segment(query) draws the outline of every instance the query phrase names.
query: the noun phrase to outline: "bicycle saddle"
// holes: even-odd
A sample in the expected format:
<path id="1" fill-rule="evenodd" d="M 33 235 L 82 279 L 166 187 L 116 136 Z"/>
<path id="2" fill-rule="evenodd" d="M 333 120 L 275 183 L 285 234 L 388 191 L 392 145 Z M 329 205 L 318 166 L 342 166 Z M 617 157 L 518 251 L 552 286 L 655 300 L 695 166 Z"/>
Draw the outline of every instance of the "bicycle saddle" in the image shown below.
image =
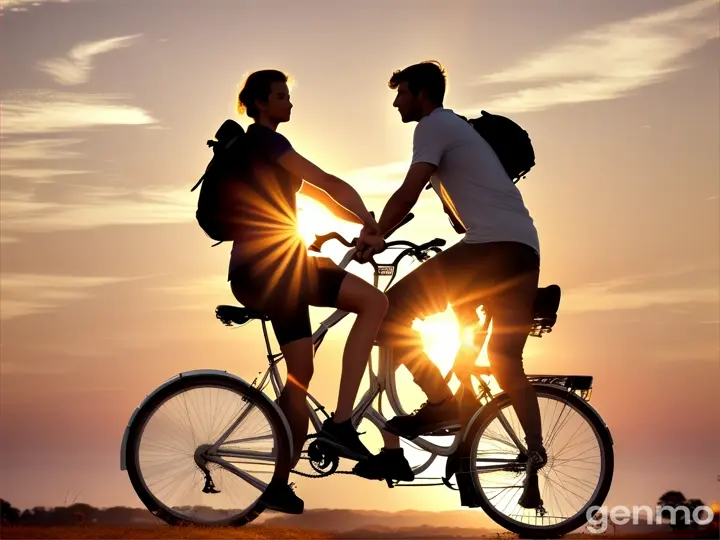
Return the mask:
<path id="1" fill-rule="evenodd" d="M 218 305 L 215 310 L 216 316 L 221 322 L 227 326 L 231 326 L 233 324 L 242 325 L 254 319 L 269 321 L 269 317 L 263 313 L 250 308 L 226 305 Z"/>
<path id="2" fill-rule="evenodd" d="M 534 303 L 534 314 L 536 318 L 551 319 L 556 318 L 559 307 L 561 295 L 561 288 L 557 285 L 553 284 L 546 287 L 538 288 L 537 294 Z"/>

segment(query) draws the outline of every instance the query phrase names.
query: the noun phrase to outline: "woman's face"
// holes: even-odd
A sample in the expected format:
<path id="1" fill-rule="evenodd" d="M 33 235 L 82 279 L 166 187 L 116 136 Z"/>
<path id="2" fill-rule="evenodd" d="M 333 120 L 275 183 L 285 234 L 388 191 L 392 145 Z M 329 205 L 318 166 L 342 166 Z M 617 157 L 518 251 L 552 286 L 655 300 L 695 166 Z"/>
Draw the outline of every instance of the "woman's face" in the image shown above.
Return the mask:
<path id="1" fill-rule="evenodd" d="M 284 82 L 272 82 L 270 93 L 268 97 L 267 104 L 259 103 L 259 108 L 266 116 L 268 120 L 279 123 L 289 121 L 291 113 L 292 105 L 290 98 L 288 85 Z"/>

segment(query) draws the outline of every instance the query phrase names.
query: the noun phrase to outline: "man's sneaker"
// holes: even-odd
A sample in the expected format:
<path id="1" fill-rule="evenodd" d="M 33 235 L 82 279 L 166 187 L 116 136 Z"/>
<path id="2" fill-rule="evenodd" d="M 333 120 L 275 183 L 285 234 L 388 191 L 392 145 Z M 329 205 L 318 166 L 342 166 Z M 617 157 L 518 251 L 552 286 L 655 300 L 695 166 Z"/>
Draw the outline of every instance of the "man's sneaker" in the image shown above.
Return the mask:
<path id="1" fill-rule="evenodd" d="M 304 501 L 295 494 L 292 485 L 282 481 L 277 481 L 273 479 L 268 485 L 265 491 L 259 499 L 259 503 L 269 509 L 284 513 L 293 514 L 302 514 L 304 509 Z"/>
<path id="2" fill-rule="evenodd" d="M 517 503 L 522 507 L 528 509 L 538 509 L 543 503 L 540 493 L 537 472 L 531 472 L 526 477 L 522 494 Z"/>
<path id="3" fill-rule="evenodd" d="M 515 460 L 507 464 L 507 465 L 502 469 L 509 472 L 523 472 L 528 470 L 528 454 L 523 453 L 519 453 Z M 532 461 L 530 468 L 530 470 L 536 472 L 542 468 L 547 462 L 547 455 L 545 450 L 543 447 L 538 451 L 529 451 Z"/>
<path id="4" fill-rule="evenodd" d="M 548 460 L 546 450 L 542 447 L 538 450 L 528 450 L 528 456 L 530 468 L 531 472 L 536 472 L 546 465 Z"/>
<path id="5" fill-rule="evenodd" d="M 521 507 L 529 509 L 536 509 L 543 505 L 543 501 L 540 494 L 538 476 L 538 472 L 547 462 L 547 457 L 545 449 L 541 447 L 540 451 L 530 450 L 525 458 L 525 467 L 527 472 L 522 494 L 518 502 Z"/>
<path id="6" fill-rule="evenodd" d="M 439 430 L 457 428 L 461 427 L 460 414 L 460 404 L 454 395 L 437 404 L 432 404 L 428 401 L 410 415 L 397 416 L 386 422 L 385 430 L 389 432 L 407 439 L 413 439 L 421 435 L 428 434 Z"/>
<path id="7" fill-rule="evenodd" d="M 358 433 L 352 425 L 351 419 L 338 423 L 334 422 L 334 412 L 330 417 L 324 422 L 320 431 L 317 436 L 317 440 L 330 445 L 335 448 L 339 456 L 358 461 L 370 458 L 372 454 L 364 445 L 360 440 Z"/>
<path id="8" fill-rule="evenodd" d="M 413 472 L 405 456 L 402 448 L 396 449 L 383 449 L 379 453 L 366 460 L 357 463 L 352 471 L 358 476 L 369 479 L 380 480 L 388 479 L 406 481 L 413 481 L 415 477 Z"/>

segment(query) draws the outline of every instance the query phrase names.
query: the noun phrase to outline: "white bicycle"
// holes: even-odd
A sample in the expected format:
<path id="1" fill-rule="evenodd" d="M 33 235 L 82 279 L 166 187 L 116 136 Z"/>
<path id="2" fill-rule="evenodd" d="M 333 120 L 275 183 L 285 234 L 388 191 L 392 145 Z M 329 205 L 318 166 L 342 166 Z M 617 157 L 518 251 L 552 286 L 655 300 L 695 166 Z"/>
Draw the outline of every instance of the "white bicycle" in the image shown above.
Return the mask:
<path id="1" fill-rule="evenodd" d="M 304 454 L 314 472 L 290 471 L 292 438 L 287 421 L 276 402 L 284 386 L 278 366 L 284 355 L 272 352 L 266 315 L 243 307 L 220 305 L 215 316 L 228 326 L 243 325 L 255 319 L 261 322 L 269 364 L 261 380 L 250 383 L 230 372 L 208 369 L 185 371 L 167 380 L 148 395 L 131 416 L 122 440 L 121 469 L 127 471 L 134 490 L 150 512 L 171 525 L 244 525 L 257 518 L 264 509 L 259 499 L 272 478 L 287 482 L 291 473 L 318 478 L 352 471 L 338 471 L 339 457 L 311 433 Z M 507 394 L 491 392 L 489 367 L 474 365 L 460 378 L 463 409 L 461 428 L 421 436 L 410 441 L 425 457 L 413 467 L 417 482 L 439 455 L 447 458 L 441 484 L 459 492 L 461 506 L 482 508 L 497 524 L 524 537 L 559 537 L 587 524 L 589 508 L 602 505 L 611 486 L 614 467 L 613 443 L 608 427 L 590 403 L 593 376 L 553 375 L 528 375 L 538 396 L 548 463 L 538 472 L 543 505 L 530 511 L 518 505 L 526 473 L 524 434 Z M 383 393 L 395 415 L 406 415 L 397 392 L 394 366 L 388 350 L 380 347 L 377 375 L 368 361 L 369 387 L 351 414 L 356 429 L 364 418 L 381 430 L 387 418 L 381 413 Z M 372 261 L 376 288 L 382 275 L 390 278 L 389 287 L 403 258 L 410 256 L 421 262 L 440 252 L 445 240 L 435 239 L 421 245 L 405 241 L 387 241 L 387 250 L 403 250 L 389 265 Z M 560 298 L 559 286 L 539 287 L 535 307 L 535 324 L 530 336 L 541 337 L 555 325 Z M 334 233 L 317 237 L 310 249 L 319 252 L 326 241 L 337 240 L 350 248 L 339 266 L 345 268 L 355 257 L 353 243 Z M 339 309 L 319 325 L 312 337 L 317 350 L 329 330 L 348 314 Z M 328 417 L 324 407 L 309 393 L 307 399 L 313 431 L 319 432 L 323 421 L 318 414 Z M 484 346 L 492 317 L 488 312 L 475 340 Z M 437 445 L 428 438 L 452 438 L 448 446 Z M 389 487 L 418 484 L 386 480 Z M 459 354 L 447 379 L 460 365 Z M 274 400 L 265 392 L 272 387 Z M 414 217 L 410 213 L 403 224 Z"/>

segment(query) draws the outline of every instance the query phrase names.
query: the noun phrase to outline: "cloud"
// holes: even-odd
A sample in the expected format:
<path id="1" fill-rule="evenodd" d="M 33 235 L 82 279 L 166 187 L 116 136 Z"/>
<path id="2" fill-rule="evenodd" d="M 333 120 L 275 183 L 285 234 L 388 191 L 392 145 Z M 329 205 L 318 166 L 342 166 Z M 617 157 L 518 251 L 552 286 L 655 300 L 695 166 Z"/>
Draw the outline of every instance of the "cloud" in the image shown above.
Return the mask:
<path id="1" fill-rule="evenodd" d="M 149 113 L 141 108 L 119 102 L 123 96 L 88 94 L 60 93 L 44 90 L 10 93 L 3 97 L 3 131 L 5 135 L 52 133 L 75 131 L 110 125 L 142 125 L 153 124 L 157 122 Z"/>
<path id="2" fill-rule="evenodd" d="M 16 141 L 9 141 L 3 144 L 2 149 L 2 159 L 4 164 L 10 161 L 27 161 L 42 160 L 69 159 L 79 157 L 83 155 L 79 152 L 65 149 L 65 147 L 82 143 L 84 139 L 75 139 L 68 138 L 64 139 L 27 139 Z"/>
<path id="3" fill-rule="evenodd" d="M 524 88 L 495 96 L 481 109 L 502 111 L 506 113 L 543 110 L 558 105 L 609 100 L 624 97 L 641 88 L 661 81 L 687 67 L 680 60 L 717 37 L 717 0 L 700 0 L 666 10 L 598 27 L 574 36 L 567 41 L 503 71 L 493 73 L 482 78 L 479 83 L 510 83 L 520 85 Z"/>
<path id="4" fill-rule="evenodd" d="M 0 166 L 1 173 L 3 178 L 17 178 L 28 180 L 33 183 L 50 183 L 57 177 L 88 174 L 92 171 L 53 167 L 49 161 L 76 158 L 81 156 L 80 152 L 69 150 L 66 147 L 83 142 L 82 139 L 28 139 L 16 141 L 10 140 L 3 144 Z M 22 164 L 29 161 L 28 165 Z"/>
<path id="5" fill-rule="evenodd" d="M 351 170 L 340 174 L 340 177 L 348 182 L 363 196 L 391 195 L 402 184 L 409 166 L 409 162 L 403 162 L 399 161 L 386 164 Z"/>
<path id="6" fill-rule="evenodd" d="M 72 175 L 81 175 L 90 173 L 91 171 L 74 170 L 64 169 L 51 169 L 29 168 L 12 168 L 10 169 L 3 169 L 2 174 L 4 178 L 10 177 L 19 178 L 30 180 L 36 183 L 51 183 L 55 177 Z"/>
<path id="7" fill-rule="evenodd" d="M 562 312 L 576 313 L 606 311 L 630 310 L 646 308 L 696 303 L 711 304 L 720 304 L 720 289 L 717 282 L 718 269 L 716 265 L 709 265 L 705 267 L 685 268 L 664 272 L 612 279 L 604 282 L 592 283 L 563 292 L 563 297 L 560 308 Z"/>
<path id="8" fill-rule="evenodd" d="M 79 43 L 71 49 L 66 57 L 58 57 L 40 61 L 37 66 L 41 71 L 50 74 L 57 83 L 65 85 L 76 85 L 88 82 L 93 67 L 92 63 L 93 57 L 115 50 L 131 46 L 142 34 L 130 35 L 110 38 L 98 41 Z"/>
<path id="9" fill-rule="evenodd" d="M 22 316 L 52 311 L 71 301 L 91 297 L 93 288 L 121 281 L 125 278 L 107 277 L 86 277 L 55 275 L 23 274 L 0 274 L 0 319 L 5 320 Z"/>
<path id="10" fill-rule="evenodd" d="M 16 12 L 22 12 L 27 11 L 31 7 L 37 7 L 44 4 L 55 3 L 69 4 L 72 1 L 92 1 L 90 0 L 3 0 L 0 3 L 0 16 L 2 16 L 5 11 Z"/>
<path id="11" fill-rule="evenodd" d="M 81 186 L 82 192 L 71 202 L 42 201 L 36 199 L 32 193 L 20 191 L 4 190 L 0 199 L 0 212 L 3 233 L 32 232 L 36 233 L 90 229 L 107 225 L 184 223 L 194 220 L 197 198 L 196 193 L 190 193 L 189 189 L 150 189 L 140 192 L 130 189 L 124 190 L 113 187 Z"/>

